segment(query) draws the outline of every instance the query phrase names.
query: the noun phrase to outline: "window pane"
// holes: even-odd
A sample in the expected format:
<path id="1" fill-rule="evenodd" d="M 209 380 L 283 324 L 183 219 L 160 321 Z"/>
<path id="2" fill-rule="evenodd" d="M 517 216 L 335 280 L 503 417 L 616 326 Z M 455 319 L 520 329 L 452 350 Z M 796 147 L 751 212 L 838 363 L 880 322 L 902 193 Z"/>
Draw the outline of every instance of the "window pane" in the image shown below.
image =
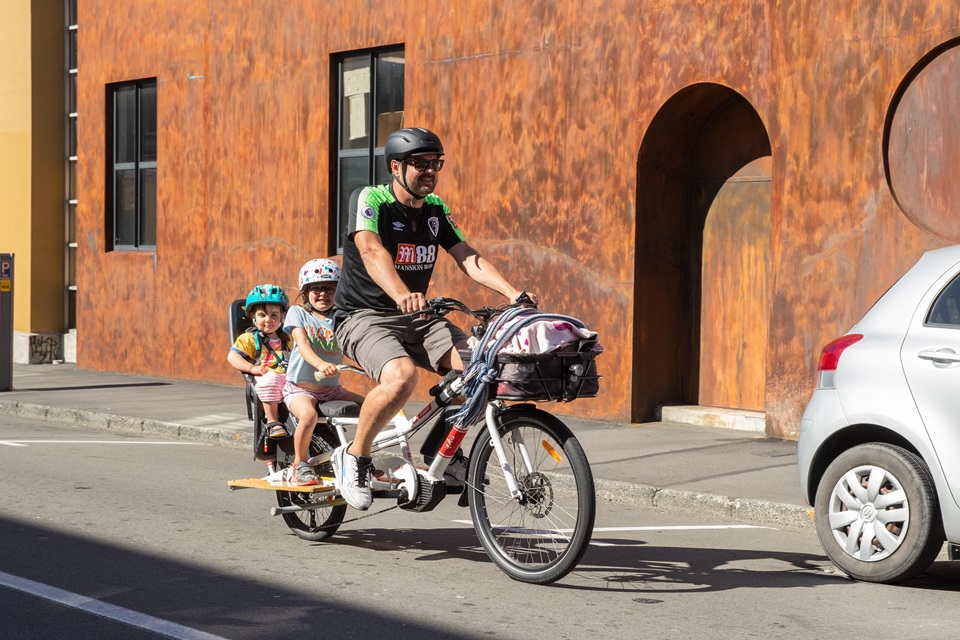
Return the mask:
<path id="1" fill-rule="evenodd" d="M 77 129 L 76 125 L 77 123 L 75 118 L 68 118 L 67 122 L 68 138 L 68 151 L 67 155 L 72 157 L 77 155 Z"/>
<path id="2" fill-rule="evenodd" d="M 960 326 L 960 277 L 957 277 L 947 285 L 947 286 L 939 295 L 935 301 L 928 315 L 927 323 L 943 325 Z"/>
<path id="3" fill-rule="evenodd" d="M 77 113 L 76 100 L 76 89 L 77 79 L 76 75 L 71 74 L 68 78 L 67 87 L 67 109 L 68 113 Z"/>
<path id="4" fill-rule="evenodd" d="M 139 246 L 156 246 L 156 186 L 157 168 L 147 168 L 140 171 L 140 211 Z"/>
<path id="5" fill-rule="evenodd" d="M 347 233 L 352 230 L 352 221 L 348 219 L 349 213 L 349 202 L 352 192 L 359 187 L 367 186 L 369 181 L 368 174 L 369 157 L 365 155 L 356 157 L 342 158 L 340 162 L 339 204 L 338 228 L 337 232 L 338 242 L 338 249 L 342 248 Z"/>
<path id="6" fill-rule="evenodd" d="M 403 127 L 404 81 L 405 62 L 403 50 L 380 55 L 376 61 L 376 103 L 375 107 L 376 123 L 377 147 L 382 148 L 389 134 Z"/>
<path id="7" fill-rule="evenodd" d="M 77 30 L 72 30 L 68 32 L 67 40 L 68 38 L 68 69 L 77 69 Z"/>
<path id="8" fill-rule="evenodd" d="M 344 58 L 341 64 L 341 132 L 340 149 L 363 149 L 369 147 L 369 105 L 371 86 L 369 55 Z"/>
<path id="9" fill-rule="evenodd" d="M 115 136 L 114 148 L 115 146 L 114 164 L 131 163 L 136 160 L 135 152 L 136 146 L 136 86 L 127 86 L 116 89 L 114 96 L 115 106 L 114 110 L 115 118 L 114 128 Z"/>
<path id="10" fill-rule="evenodd" d="M 381 151 L 376 154 L 375 163 L 375 182 L 378 184 L 382 184 L 387 183 L 390 179 L 390 175 L 386 167 L 384 153 Z"/>
<path id="11" fill-rule="evenodd" d="M 143 86 L 140 93 L 140 139 L 141 143 L 140 160 L 144 162 L 156 161 L 157 157 L 157 104 L 156 100 L 157 90 L 156 84 L 150 83 Z"/>
<path id="12" fill-rule="evenodd" d="M 127 169 L 114 172 L 114 244 L 118 246 L 133 246 L 135 242 L 135 197 L 135 171 L 131 169 Z"/>

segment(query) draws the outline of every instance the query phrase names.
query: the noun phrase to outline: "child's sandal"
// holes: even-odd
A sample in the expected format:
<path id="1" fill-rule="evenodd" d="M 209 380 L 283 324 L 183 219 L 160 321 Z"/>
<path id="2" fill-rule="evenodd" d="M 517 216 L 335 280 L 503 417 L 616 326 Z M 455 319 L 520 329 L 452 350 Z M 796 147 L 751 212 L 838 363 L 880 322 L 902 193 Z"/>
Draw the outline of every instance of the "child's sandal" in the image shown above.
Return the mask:
<path id="1" fill-rule="evenodd" d="M 282 422 L 275 421 L 268 423 L 265 427 L 269 438 L 274 439 L 282 439 L 288 437 L 288 434 Z"/>

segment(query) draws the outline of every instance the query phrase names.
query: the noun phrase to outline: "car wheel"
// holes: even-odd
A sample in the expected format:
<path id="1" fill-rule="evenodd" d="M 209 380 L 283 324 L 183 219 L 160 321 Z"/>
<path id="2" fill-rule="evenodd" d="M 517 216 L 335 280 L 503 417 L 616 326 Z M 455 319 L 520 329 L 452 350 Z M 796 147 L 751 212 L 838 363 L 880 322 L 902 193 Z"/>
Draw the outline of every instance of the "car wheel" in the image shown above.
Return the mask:
<path id="1" fill-rule="evenodd" d="M 815 501 L 815 525 L 821 544 L 832 561 L 849 576 L 862 581 L 889 583 L 905 580 L 920 574 L 930 566 L 942 547 L 944 535 L 938 502 L 928 468 L 921 458 L 903 448 L 883 443 L 870 443 L 847 450 L 831 463 L 820 482 Z"/>

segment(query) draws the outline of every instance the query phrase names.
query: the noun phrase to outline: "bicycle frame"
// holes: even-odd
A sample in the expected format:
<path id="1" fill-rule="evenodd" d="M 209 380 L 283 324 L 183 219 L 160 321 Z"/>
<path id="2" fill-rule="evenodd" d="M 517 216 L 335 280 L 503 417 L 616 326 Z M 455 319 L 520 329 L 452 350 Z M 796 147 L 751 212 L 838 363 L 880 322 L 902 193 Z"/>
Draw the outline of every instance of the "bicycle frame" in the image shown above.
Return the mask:
<path id="1" fill-rule="evenodd" d="M 414 462 L 408 439 L 448 407 L 435 397 L 410 420 L 398 415 L 391 421 L 394 427 L 382 430 L 374 439 L 372 452 L 379 452 L 399 446 L 403 461 L 413 466 Z M 510 495 L 518 501 L 522 494 L 517 482 L 515 473 L 504 451 L 498 435 L 497 414 L 507 407 L 501 400 L 489 400 L 484 413 L 485 426 L 489 431 L 495 452 L 503 470 Z M 443 475 L 472 425 L 448 424 L 449 429 L 425 475 L 432 481 L 440 481 Z M 342 445 L 348 443 L 347 428 L 358 424 L 358 418 L 327 418 L 327 423 L 335 429 Z M 448 387 L 455 397 L 463 387 L 463 376 L 459 375 L 449 382 Z M 318 465 L 328 461 L 333 452 L 324 452 L 307 460 L 310 465 Z M 371 489 L 395 489 L 394 483 L 389 481 L 371 480 Z M 527 473 L 533 470 L 533 465 L 524 444 L 520 442 Z M 359 368 L 344 366 L 348 370 L 363 373 Z"/>

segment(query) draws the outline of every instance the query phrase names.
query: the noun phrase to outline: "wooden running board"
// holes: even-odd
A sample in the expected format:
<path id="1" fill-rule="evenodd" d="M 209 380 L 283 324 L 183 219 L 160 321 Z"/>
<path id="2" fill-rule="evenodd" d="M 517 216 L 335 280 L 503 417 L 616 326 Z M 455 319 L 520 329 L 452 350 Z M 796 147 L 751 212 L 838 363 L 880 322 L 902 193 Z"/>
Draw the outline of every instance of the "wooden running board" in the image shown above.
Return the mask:
<path id="1" fill-rule="evenodd" d="M 305 486 L 301 486 L 288 483 L 271 483 L 259 478 L 246 478 L 228 481 L 228 487 L 232 490 L 249 488 L 260 489 L 264 489 L 276 491 L 289 491 L 303 493 L 327 493 L 332 495 L 336 492 L 333 483 L 333 478 L 320 477 L 321 484 Z"/>

